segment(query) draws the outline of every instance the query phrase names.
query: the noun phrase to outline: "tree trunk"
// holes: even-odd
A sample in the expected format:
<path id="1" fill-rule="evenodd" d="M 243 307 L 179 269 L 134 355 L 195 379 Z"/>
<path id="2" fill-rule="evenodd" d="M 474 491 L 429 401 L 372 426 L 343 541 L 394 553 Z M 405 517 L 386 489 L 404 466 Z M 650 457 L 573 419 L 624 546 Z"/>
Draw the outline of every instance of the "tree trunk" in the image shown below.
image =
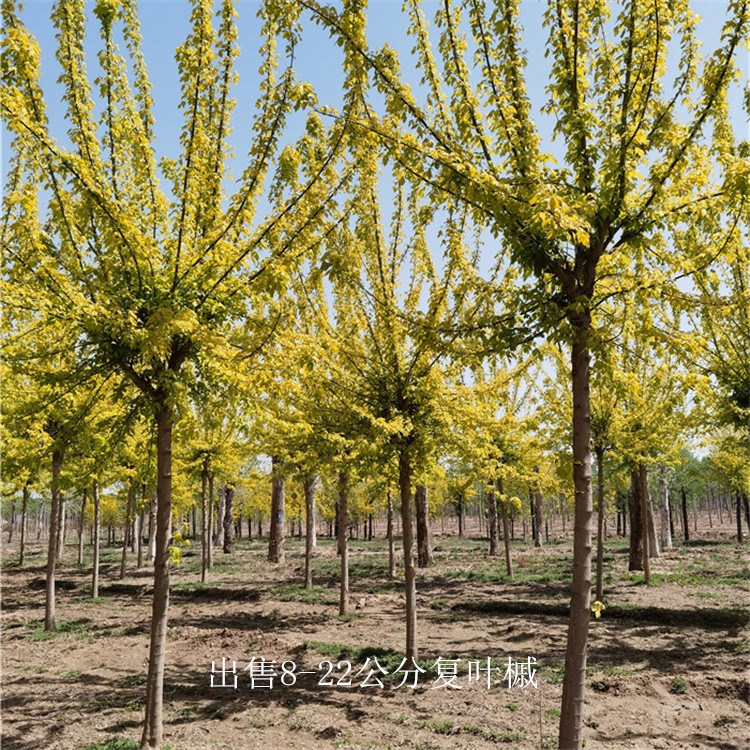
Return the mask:
<path id="1" fill-rule="evenodd" d="M 463 538 L 464 532 L 463 497 L 459 494 L 457 502 L 458 524 L 458 532 L 459 538 Z"/>
<path id="2" fill-rule="evenodd" d="M 670 511 L 669 494 L 669 487 L 667 479 L 667 471 L 665 466 L 661 465 L 659 469 L 660 520 L 660 538 L 662 549 L 672 549 L 671 515 Z"/>
<path id="3" fill-rule="evenodd" d="M 213 554 L 214 550 L 213 533 L 214 495 L 214 472 L 208 465 L 208 505 L 207 512 L 208 516 L 207 523 L 207 534 L 206 538 L 207 552 L 206 558 L 207 562 L 207 571 L 213 568 Z"/>
<path id="4" fill-rule="evenodd" d="M 156 557 L 156 542 L 157 520 L 157 500 L 158 490 L 153 494 L 149 511 L 149 537 L 148 542 L 150 563 L 153 565 Z"/>
<path id="5" fill-rule="evenodd" d="M 493 482 L 490 481 L 488 491 L 489 549 L 489 555 L 493 557 L 497 556 L 499 552 L 499 532 L 497 499 L 494 491 Z"/>
<path id="6" fill-rule="evenodd" d="M 67 503 L 61 495 L 59 503 L 58 520 L 57 546 L 56 551 L 57 561 L 59 562 L 63 553 L 64 549 L 66 523 Z"/>
<path id="7" fill-rule="evenodd" d="M 132 479 L 129 482 L 126 510 L 126 516 L 123 537 L 123 543 L 121 560 L 120 577 L 121 580 L 125 578 L 127 557 L 127 552 L 129 541 L 129 533 L 132 515 L 133 516 L 135 500 L 135 488 Z"/>
<path id="8" fill-rule="evenodd" d="M 272 457 L 273 476 L 272 483 L 272 499 L 268 559 L 272 563 L 283 563 L 285 558 L 284 550 L 285 532 L 285 521 L 284 517 L 285 507 L 285 485 L 284 480 L 279 474 L 281 467 L 280 458 Z"/>
<path id="9" fill-rule="evenodd" d="M 19 560 L 19 567 L 24 564 L 26 536 L 27 516 L 29 493 L 29 481 L 26 481 L 23 488 L 23 494 L 21 516 L 20 541 Z"/>
<path id="10" fill-rule="evenodd" d="M 647 470 L 645 464 L 641 463 L 638 468 L 640 497 L 640 503 L 642 527 L 642 562 L 644 574 L 644 582 L 647 586 L 651 584 L 650 562 L 650 535 L 649 531 L 650 522 L 649 495 L 647 477 Z"/>
<path id="11" fill-rule="evenodd" d="M 737 539 L 738 543 L 743 544 L 742 509 L 742 495 L 738 490 L 736 493 L 736 519 Z"/>
<path id="12" fill-rule="evenodd" d="M 591 587 L 591 519 L 593 512 L 592 503 L 590 429 L 590 386 L 588 336 L 591 317 L 587 314 L 574 323 L 571 357 L 572 368 L 573 438 L 573 476 L 575 489 L 572 592 L 562 695 L 559 740 L 561 750 L 576 750 L 581 747 L 586 669 L 588 632 L 590 619 Z"/>
<path id="13" fill-rule="evenodd" d="M 48 545 L 48 555 L 46 575 L 45 600 L 45 631 L 56 631 L 55 600 L 55 574 L 57 558 L 58 545 L 60 498 L 59 479 L 63 458 L 63 451 L 59 448 L 54 448 L 52 455 L 51 509 L 50 514 L 50 527 Z"/>
<path id="14" fill-rule="evenodd" d="M 750 500 L 747 494 L 743 493 L 742 498 L 743 496 L 743 504 L 745 516 L 746 523 L 748 527 L 748 533 L 750 533 Z"/>
<path id="15" fill-rule="evenodd" d="M 223 552 L 226 554 L 232 554 L 234 550 L 234 521 L 233 517 L 234 511 L 235 487 L 232 485 L 227 485 L 224 490 L 225 500 L 224 507 L 223 530 Z"/>
<path id="16" fill-rule="evenodd" d="M 537 487 L 534 496 L 534 514 L 536 531 L 534 541 L 534 546 L 540 548 L 543 546 L 542 537 L 542 529 L 544 525 L 543 504 L 543 494 L 540 487 Z M 539 474 L 539 467 L 535 465 L 534 469 L 535 473 Z"/>
<path id="17" fill-rule="evenodd" d="M 631 487 L 628 499 L 628 507 L 630 523 L 629 552 L 629 565 L 628 570 L 633 571 L 642 570 L 642 530 L 641 507 L 640 482 L 638 470 L 634 469 L 631 473 Z"/>
<path id="18" fill-rule="evenodd" d="M 94 479 L 92 485 L 92 500 L 94 512 L 94 516 L 92 529 L 93 533 L 93 549 L 92 572 L 92 598 L 98 598 L 99 576 L 100 538 L 100 505 L 98 481 Z"/>
<path id="19" fill-rule="evenodd" d="M 428 499 L 427 486 L 420 484 L 415 486 L 415 500 L 417 527 L 418 567 L 427 567 L 433 563 L 433 558 L 430 546 L 429 519 L 428 510 Z"/>
<path id="20" fill-rule="evenodd" d="M 389 555 L 389 578 L 395 578 L 395 556 L 394 543 L 393 520 L 393 506 L 390 487 L 387 491 L 387 532 Z"/>
<path id="21" fill-rule="evenodd" d="M 311 588 L 313 584 L 313 576 L 312 551 L 316 544 L 315 527 L 316 520 L 315 513 L 315 490 L 317 479 L 316 474 L 311 474 L 306 479 L 304 483 L 305 508 L 306 518 L 305 561 L 305 588 Z"/>
<path id="22" fill-rule="evenodd" d="M 141 569 L 143 565 L 143 533 L 144 523 L 145 505 L 142 505 L 138 512 L 137 517 L 136 551 L 137 558 L 136 565 L 137 569 Z"/>
<path id="23" fill-rule="evenodd" d="M 405 571 L 406 619 L 406 639 L 405 658 L 417 660 L 417 652 L 416 629 L 417 625 L 416 596 L 416 573 L 414 564 L 411 501 L 411 467 L 407 449 L 402 449 L 399 458 L 399 483 L 401 503 L 402 535 L 404 567 Z"/>
<path id="24" fill-rule="evenodd" d="M 159 748 L 162 743 L 163 717 L 163 683 L 168 619 L 170 574 L 171 508 L 172 484 L 172 430 L 173 418 L 172 407 L 162 402 L 156 417 L 157 439 L 157 498 L 156 547 L 151 625 L 144 728 L 140 748 Z"/>
<path id="25" fill-rule="evenodd" d="M 11 501 L 11 505 L 9 521 L 8 536 L 8 544 L 12 543 L 16 520 L 16 500 L 14 496 Z"/>
<path id="26" fill-rule="evenodd" d="M 340 592 L 339 615 L 346 615 L 349 610 L 349 576 L 348 547 L 348 476 L 346 472 L 339 472 L 339 495 L 337 507 L 338 519 L 338 543 L 340 558 Z"/>
<path id="27" fill-rule="evenodd" d="M 226 501 L 224 492 L 220 490 L 218 493 L 217 504 L 217 511 L 215 528 L 214 543 L 215 547 L 223 546 L 224 532 L 225 507 Z"/>
<path id="28" fill-rule="evenodd" d="M 82 496 L 79 521 L 78 526 L 78 547 L 77 564 L 82 566 L 84 554 L 84 541 L 85 519 L 85 513 L 88 496 L 88 489 L 84 488 Z"/>
<path id="29" fill-rule="evenodd" d="M 597 550 L 596 573 L 596 593 L 595 598 L 598 602 L 603 600 L 603 567 L 604 545 L 604 528 L 605 506 L 603 464 L 604 449 L 598 445 L 595 450 L 597 465 Z"/>
<path id="30" fill-rule="evenodd" d="M 503 536 L 506 567 L 506 573 L 509 579 L 513 579 L 513 570 L 510 546 L 509 528 L 509 524 L 507 503 L 503 496 L 504 495 L 502 479 L 498 479 L 496 483 L 498 495 L 500 496 L 501 516 L 502 516 Z"/>
<path id="31" fill-rule="evenodd" d="M 684 537 L 684 541 L 688 542 L 690 537 L 689 530 L 688 514 L 687 503 L 687 493 L 684 487 L 681 488 L 682 511 L 683 531 Z"/>

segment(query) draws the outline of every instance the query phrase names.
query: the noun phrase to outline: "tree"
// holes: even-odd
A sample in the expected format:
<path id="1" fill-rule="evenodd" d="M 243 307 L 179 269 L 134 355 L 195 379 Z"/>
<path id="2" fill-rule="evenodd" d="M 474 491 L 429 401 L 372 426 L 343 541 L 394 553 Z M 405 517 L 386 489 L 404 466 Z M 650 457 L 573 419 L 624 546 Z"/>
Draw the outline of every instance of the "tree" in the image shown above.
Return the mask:
<path id="1" fill-rule="evenodd" d="M 157 473 L 156 559 L 143 747 L 156 747 L 161 743 L 163 678 L 169 597 L 172 467 L 172 437 L 177 408 L 199 369 L 230 361 L 234 352 L 225 345 L 224 333 L 254 307 L 254 299 L 279 293 L 290 251 L 305 252 L 308 230 L 324 219 L 324 207 L 340 185 L 331 165 L 341 129 L 333 128 L 329 148 L 323 148 L 319 159 L 306 165 L 311 177 L 299 193 L 284 192 L 288 168 L 272 169 L 288 114 L 312 102 L 311 88 L 296 80 L 290 63 L 279 75 L 278 39 L 290 62 L 297 35 L 286 26 L 293 12 L 269 6 L 262 8 L 261 86 L 248 160 L 235 195 L 224 195 L 237 46 L 234 3 L 222 1 L 215 27 L 211 1 L 193 0 L 190 33 L 177 53 L 184 124 L 180 136 L 181 158 L 156 162 L 151 87 L 141 49 L 138 19 L 133 0 L 99 0 L 94 8 L 100 34 L 98 98 L 85 74 L 84 30 L 87 24 L 82 0 L 58 2 L 53 8 L 70 149 L 56 141 L 45 111 L 45 98 L 39 84 L 39 49 L 12 0 L 3 3 L 2 113 L 12 134 L 12 186 L 4 204 L 13 223 L 26 225 L 30 241 L 10 249 L 10 280 L 33 290 L 37 307 L 52 309 L 76 331 L 73 352 L 92 370 L 115 374 L 135 384 L 156 431 Z M 259 197 L 267 188 L 274 207 L 265 219 L 258 216 Z M 50 197 L 45 222 L 40 221 L 36 193 L 42 187 Z M 128 60 L 117 51 L 116 36 L 123 38 Z M 171 187 L 168 195 L 157 184 L 159 173 Z M 101 104 L 101 122 L 94 121 L 95 104 Z"/>
<path id="2" fill-rule="evenodd" d="M 367 45 L 365 4 L 359 0 L 346 1 L 341 13 L 311 0 L 301 2 L 346 47 L 349 67 L 371 77 L 385 99 L 385 115 L 378 116 L 374 107 L 361 120 L 362 129 L 379 134 L 387 151 L 438 204 L 457 199 L 469 207 L 476 222 L 503 239 L 502 251 L 535 283 L 529 287 L 527 309 L 545 329 L 551 329 L 570 346 L 575 500 L 574 567 L 559 739 L 562 749 L 581 747 L 587 640 L 590 615 L 591 542 L 590 353 L 597 340 L 592 316 L 607 285 L 598 283 L 604 276 L 646 286 L 663 277 L 663 262 L 669 270 L 686 266 L 682 244 L 665 251 L 664 234 L 697 211 L 727 216 L 730 226 L 740 196 L 749 192 L 743 162 L 737 158 L 727 119 L 727 95 L 736 73 L 735 54 L 747 36 L 750 16 L 746 0 L 730 0 L 720 45 L 700 69 L 693 13 L 686 4 L 631 2 L 611 9 L 606 3 L 582 6 L 578 0 L 550 3 L 545 15 L 551 64 L 548 100 L 543 109 L 566 151 L 558 167 L 542 151 L 524 80 L 524 53 L 516 0 L 497 0 L 490 9 L 482 2 L 472 3 L 464 19 L 463 7 L 446 1 L 436 9 L 437 43 L 431 43 L 421 2 L 410 0 L 406 7 L 424 104 L 402 79 L 398 54 L 390 47 L 370 51 Z M 512 320 L 494 315 L 488 319 L 487 338 L 503 349 L 534 331 L 519 334 Z M 683 54 L 673 82 L 666 83 L 666 55 L 678 43 Z M 720 135 L 709 144 L 704 136 L 711 123 Z M 651 249 L 658 247 L 661 260 L 652 264 Z"/>

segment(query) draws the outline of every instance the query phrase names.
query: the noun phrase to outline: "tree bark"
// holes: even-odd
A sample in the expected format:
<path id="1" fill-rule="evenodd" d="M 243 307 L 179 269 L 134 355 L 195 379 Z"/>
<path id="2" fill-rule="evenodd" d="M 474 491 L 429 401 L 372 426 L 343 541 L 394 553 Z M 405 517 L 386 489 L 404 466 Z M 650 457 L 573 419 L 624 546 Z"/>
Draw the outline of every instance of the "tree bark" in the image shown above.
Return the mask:
<path id="1" fill-rule="evenodd" d="M 750 533 L 750 500 L 747 494 L 744 492 L 742 496 L 743 500 L 743 505 L 745 514 L 745 518 L 748 529 L 748 533 Z"/>
<path id="2" fill-rule="evenodd" d="M 596 445 L 595 450 L 597 465 L 597 549 L 596 572 L 596 593 L 595 598 L 598 602 L 603 600 L 603 567 L 604 545 L 604 528 L 605 506 L 603 464 L 604 449 Z"/>
<path id="3" fill-rule="evenodd" d="M 316 522 L 315 491 L 317 479 L 316 474 L 311 474 L 305 479 L 304 486 L 306 525 L 305 552 L 305 588 L 311 588 L 313 584 L 313 576 L 312 551 L 316 544 L 315 524 Z"/>
<path id="4" fill-rule="evenodd" d="M 634 469 L 631 473 L 631 487 L 628 499 L 628 507 L 630 523 L 629 552 L 629 565 L 628 570 L 633 571 L 642 570 L 642 528 L 641 507 L 640 482 L 638 470 Z"/>
<path id="5" fill-rule="evenodd" d="M 499 553 L 499 533 L 498 514 L 497 499 L 495 494 L 493 485 L 494 483 L 490 482 L 488 492 L 489 548 L 489 555 L 495 558 Z"/>
<path id="6" fill-rule="evenodd" d="M 506 568 L 506 573 L 509 579 L 513 580 L 513 570 L 510 546 L 509 524 L 507 504 L 503 497 L 504 493 L 503 488 L 502 479 L 498 479 L 496 483 L 498 495 L 500 496 L 501 513 L 502 517 L 503 534 Z"/>
<path id="7" fill-rule="evenodd" d="M 349 594 L 348 527 L 349 518 L 348 503 L 348 473 L 341 471 L 339 475 L 339 494 L 337 507 L 338 519 L 338 542 L 340 558 L 340 592 L 339 615 L 346 615 L 349 610 Z"/>
<path id="8" fill-rule="evenodd" d="M 573 474 L 575 493 L 572 590 L 562 695 L 559 740 L 561 750 L 576 750 L 581 747 L 587 652 L 587 642 L 591 610 L 591 518 L 593 513 L 591 475 L 590 384 L 588 334 L 590 327 L 590 314 L 586 313 L 574 321 L 571 353 L 572 375 L 573 431 Z"/>
<path id="9" fill-rule="evenodd" d="M 389 555 L 389 578 L 395 578 L 395 556 L 394 543 L 393 520 L 393 506 L 390 487 L 387 491 L 387 532 Z"/>
<path id="10" fill-rule="evenodd" d="M 273 476 L 272 483 L 272 498 L 271 517 L 269 535 L 269 543 L 268 560 L 272 563 L 283 563 L 285 558 L 284 548 L 285 534 L 285 521 L 284 517 L 285 507 L 285 488 L 284 479 L 279 474 L 281 467 L 281 460 L 277 457 L 272 457 Z"/>
<path id="11" fill-rule="evenodd" d="M 208 523 L 206 543 L 207 545 L 207 569 L 210 570 L 213 566 L 214 543 L 213 536 L 214 506 L 214 473 L 209 464 L 208 471 L 208 507 L 207 511 L 208 517 Z"/>
<path id="12" fill-rule="evenodd" d="M 459 538 L 463 538 L 464 532 L 463 496 L 459 493 L 457 501 L 458 527 L 458 532 Z"/>
<path id="13" fill-rule="evenodd" d="M 204 459 L 201 472 L 201 549 L 202 554 L 201 563 L 201 582 L 205 583 L 207 579 L 207 575 L 209 558 L 208 553 L 210 542 L 210 519 L 208 509 L 208 463 L 210 459 L 207 455 Z"/>
<path id="14" fill-rule="evenodd" d="M 217 504 L 217 511 L 215 529 L 214 540 L 213 542 L 216 547 L 223 546 L 224 531 L 225 507 L 226 500 L 224 492 L 220 490 L 218 493 Z"/>
<path id="15" fill-rule="evenodd" d="M 671 516 L 669 498 L 669 487 L 667 479 L 667 471 L 665 466 L 661 465 L 659 469 L 660 520 L 660 539 L 662 548 L 666 550 L 672 548 Z"/>
<path id="16" fill-rule="evenodd" d="M 411 500 L 411 467 L 406 447 L 399 453 L 399 483 L 401 503 L 402 535 L 404 566 L 405 571 L 406 619 L 406 641 L 405 656 L 407 660 L 412 659 L 417 660 L 417 647 L 416 634 L 417 622 L 416 599 L 416 573 L 414 563 Z"/>
<path id="17" fill-rule="evenodd" d="M 59 562 L 62 556 L 64 549 L 67 508 L 67 503 L 61 494 L 59 503 L 58 520 L 57 546 L 56 551 L 57 561 Z"/>
<path id="18" fill-rule="evenodd" d="M 543 494 L 540 487 L 537 488 L 534 494 L 534 502 L 533 507 L 534 513 L 535 527 L 534 546 L 540 549 L 543 545 L 542 536 L 542 529 L 544 525 L 543 502 Z M 539 474 L 539 466 L 535 466 L 534 469 L 535 473 Z"/>
<path id="19" fill-rule="evenodd" d="M 99 578 L 100 537 L 100 505 L 98 481 L 94 479 L 92 485 L 92 500 L 94 512 L 93 525 L 92 529 L 93 533 L 93 549 L 92 572 L 92 598 L 98 598 Z"/>
<path id="20" fill-rule="evenodd" d="M 153 493 L 149 511 L 149 537 L 148 541 L 149 555 L 150 564 L 154 565 L 156 554 L 156 539 L 157 517 L 157 492 Z"/>
<path id="21" fill-rule="evenodd" d="M 688 542 L 690 538 L 689 529 L 688 513 L 687 504 L 687 494 L 686 490 L 683 486 L 681 489 L 682 513 L 683 529 L 684 541 Z"/>
<path id="22" fill-rule="evenodd" d="M 79 521 L 78 526 L 78 547 L 77 564 L 82 566 L 84 554 L 84 541 L 85 519 L 85 513 L 88 496 L 88 489 L 84 488 L 82 496 Z"/>
<path id="23" fill-rule="evenodd" d="M 24 564 L 25 551 L 26 535 L 27 517 L 29 494 L 29 481 L 26 481 L 23 488 L 22 506 L 21 515 L 20 541 L 19 560 L 19 567 Z"/>
<path id="24" fill-rule="evenodd" d="M 743 544 L 742 509 L 742 496 L 740 492 L 736 490 L 736 519 L 737 539 L 738 543 Z"/>
<path id="25" fill-rule="evenodd" d="M 55 577 L 58 547 L 60 497 L 59 480 L 63 457 L 63 452 L 60 447 L 53 448 L 52 461 L 51 504 L 46 577 L 45 596 L 45 631 L 56 631 L 55 592 Z"/>
<path id="26" fill-rule="evenodd" d="M 135 487 L 132 478 L 129 482 L 125 524 L 123 536 L 123 543 L 121 560 L 120 577 L 121 580 L 125 578 L 126 571 L 127 553 L 129 538 L 129 532 L 132 518 L 134 514 L 135 496 Z"/>
<path id="27" fill-rule="evenodd" d="M 14 496 L 11 501 L 11 505 L 9 522 L 8 535 L 8 544 L 12 543 L 13 536 L 15 528 L 16 518 L 16 500 Z"/>
<path id="28" fill-rule="evenodd" d="M 430 546 L 429 519 L 428 508 L 428 498 L 427 487 L 421 483 L 415 486 L 415 500 L 417 527 L 417 541 L 418 563 L 418 567 L 427 567 L 433 563 L 433 558 Z"/>
<path id="29" fill-rule="evenodd" d="M 163 683 L 168 620 L 170 575 L 171 507 L 172 479 L 172 435 L 173 415 L 172 408 L 164 399 L 160 404 L 156 419 L 157 437 L 157 493 L 156 546 L 151 626 L 144 729 L 141 741 L 141 748 L 159 748 L 162 743 L 163 721 Z"/>
<path id="30" fill-rule="evenodd" d="M 641 463 L 638 468 L 640 497 L 640 501 L 642 528 L 642 562 L 644 574 L 644 582 L 647 586 L 651 584 L 650 559 L 650 529 L 649 496 L 646 465 Z"/>
<path id="31" fill-rule="evenodd" d="M 224 507 L 223 530 L 223 552 L 226 554 L 232 554 L 234 550 L 234 523 L 233 518 L 234 510 L 235 488 L 233 485 L 227 485 L 224 490 L 225 500 Z"/>

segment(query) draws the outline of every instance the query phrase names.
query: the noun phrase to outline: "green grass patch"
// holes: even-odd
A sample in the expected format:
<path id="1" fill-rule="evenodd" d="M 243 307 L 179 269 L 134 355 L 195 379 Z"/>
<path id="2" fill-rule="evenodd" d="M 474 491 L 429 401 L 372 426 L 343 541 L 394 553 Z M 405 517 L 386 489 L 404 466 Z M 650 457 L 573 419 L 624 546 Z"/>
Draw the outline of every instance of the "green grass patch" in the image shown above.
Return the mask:
<path id="1" fill-rule="evenodd" d="M 319 586 L 313 586 L 310 588 L 306 588 L 301 584 L 296 583 L 292 584 L 283 584 L 273 589 L 272 595 L 272 599 L 287 602 L 299 602 L 309 604 L 336 605 L 339 600 L 338 593 L 331 589 Z"/>
<path id="2" fill-rule="evenodd" d="M 85 746 L 82 750 L 139 750 L 140 744 L 133 740 L 122 738 L 112 738 L 107 740 Z"/>

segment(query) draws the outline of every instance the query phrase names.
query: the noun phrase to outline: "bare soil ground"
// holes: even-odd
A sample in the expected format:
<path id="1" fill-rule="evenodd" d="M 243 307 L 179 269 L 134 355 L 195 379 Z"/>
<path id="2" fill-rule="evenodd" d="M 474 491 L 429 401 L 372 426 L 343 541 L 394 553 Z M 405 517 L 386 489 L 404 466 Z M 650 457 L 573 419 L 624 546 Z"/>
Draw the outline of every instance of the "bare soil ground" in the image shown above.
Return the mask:
<path id="1" fill-rule="evenodd" d="M 302 547 L 298 540 L 287 540 L 287 563 L 271 568 L 265 561 L 265 542 L 241 540 L 235 555 L 220 554 L 208 584 L 200 584 L 200 550 L 190 550 L 174 573 L 165 687 L 165 743 L 173 750 L 276 748 L 376 750 L 513 747 L 521 750 L 556 747 L 566 633 L 571 551 L 569 542 L 560 539 L 539 550 L 515 543 L 516 581 L 505 581 L 502 558 L 488 558 L 485 541 L 436 537 L 436 565 L 419 573 L 419 663 L 427 669 L 439 657 L 457 659 L 460 690 L 435 688 L 435 672 L 424 674 L 416 690 L 384 677 L 384 688 L 336 684 L 346 667 L 333 673 L 333 686 L 321 686 L 326 661 L 351 661 L 354 673 L 373 655 L 390 672 L 400 665 L 404 637 L 401 583 L 388 580 L 385 542 L 352 542 L 352 615 L 337 616 L 337 559 L 331 541 L 322 538 L 316 555 L 316 586 L 308 592 L 301 587 Z M 655 585 L 646 589 L 639 574 L 628 574 L 626 541 L 608 541 L 604 612 L 591 624 L 585 714 L 586 749 L 714 748 L 740 750 L 750 749 L 750 684 L 748 680 L 750 583 L 747 555 L 725 531 L 672 550 L 653 562 Z M 116 548 L 104 552 L 100 599 L 89 600 L 89 569 L 74 565 L 75 548 L 67 548 L 58 573 L 58 634 L 44 634 L 44 550 L 36 545 L 23 569 L 16 567 L 13 548 L 4 550 L 2 603 L 3 645 L 3 750 L 125 750 L 137 746 L 143 714 L 150 610 L 150 571 L 133 571 L 120 582 Z M 294 685 L 252 689 L 247 665 L 252 657 L 294 662 L 304 672 Z M 503 679 L 509 656 L 513 662 L 536 658 L 538 687 L 509 687 Z M 219 666 L 222 657 L 237 662 L 238 689 L 210 687 L 212 661 Z M 491 658 L 493 686 L 467 681 L 468 661 L 486 663 Z"/>

